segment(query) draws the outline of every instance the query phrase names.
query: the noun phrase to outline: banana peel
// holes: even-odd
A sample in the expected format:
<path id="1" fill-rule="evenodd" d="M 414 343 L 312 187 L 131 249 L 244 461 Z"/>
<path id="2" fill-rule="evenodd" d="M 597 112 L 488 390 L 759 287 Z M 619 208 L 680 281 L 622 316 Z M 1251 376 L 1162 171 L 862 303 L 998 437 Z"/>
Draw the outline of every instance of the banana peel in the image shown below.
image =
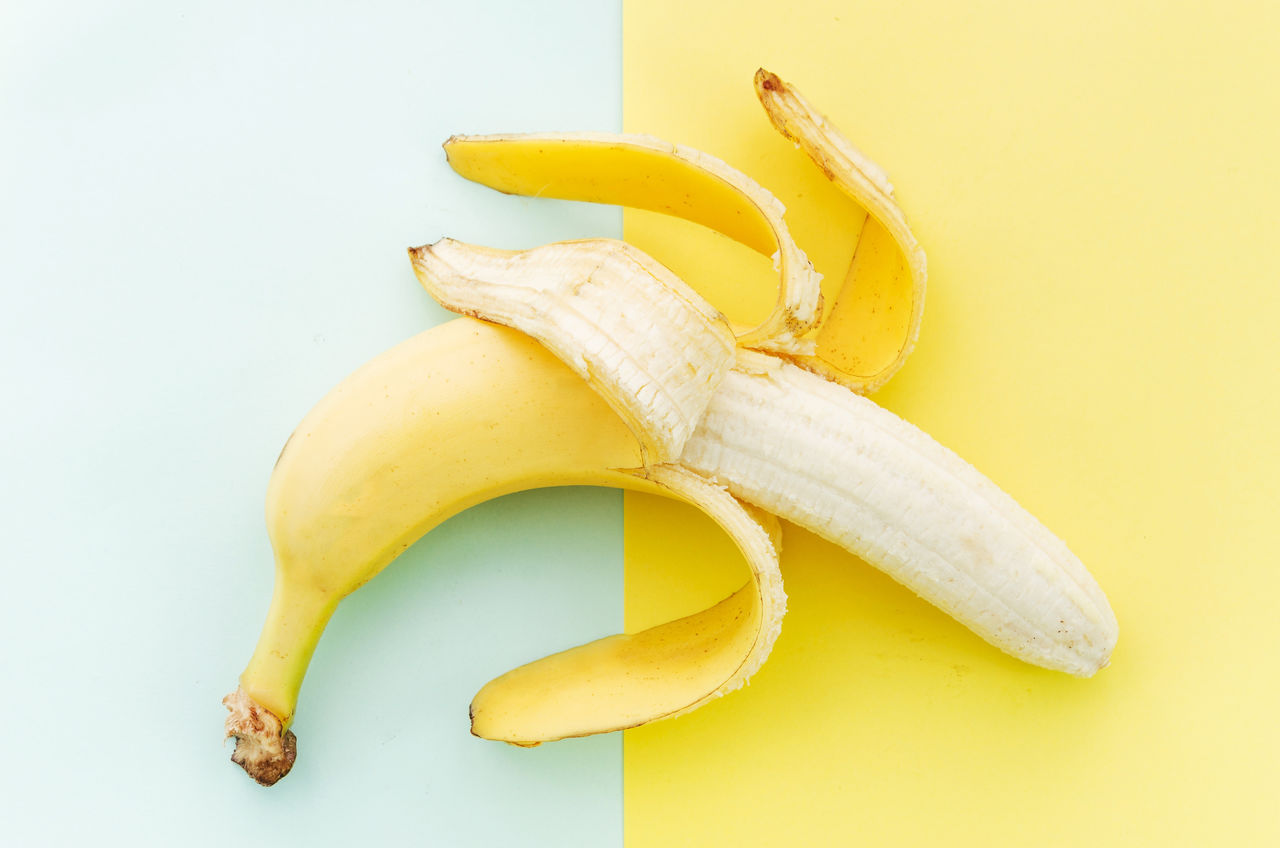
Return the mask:
<path id="1" fill-rule="evenodd" d="M 678 465 L 663 465 L 636 472 L 647 484 L 633 488 L 679 499 L 704 511 L 734 540 L 749 567 L 750 580 L 730 596 L 707 610 L 636 633 L 612 636 L 535 661 L 498 677 L 479 690 L 470 707 L 473 735 L 523 746 L 640 726 L 660 719 L 675 718 L 740 688 L 763 665 L 780 633 L 787 603 L 777 559 L 781 546 L 781 528 L 775 517 L 740 502 L 722 488 Z"/>
<path id="2" fill-rule="evenodd" d="M 505 193 L 620 205 L 673 215 L 704 225 L 776 261 L 780 276 L 777 304 L 762 325 L 738 330 L 739 345 L 783 355 L 800 366 L 864 394 L 880 387 L 902 366 L 915 344 L 923 312 L 927 275 L 925 253 L 911 231 L 883 170 L 859 151 L 791 86 L 762 68 L 755 75 L 756 93 L 775 129 L 798 145 L 832 182 L 868 214 L 846 280 L 824 318 L 819 275 L 789 233 L 781 201 L 756 181 L 709 154 L 644 135 L 598 133 L 520 134 L 452 137 L 443 145 L 450 165 L 463 177 Z"/>
<path id="3" fill-rule="evenodd" d="M 734 336 L 725 318 L 670 271 L 634 247 L 618 240 L 600 239 L 552 244 L 526 251 L 505 251 L 444 239 L 434 244 L 409 250 L 414 270 L 423 286 L 444 308 L 515 328 L 541 342 L 599 392 L 640 441 L 645 466 L 675 460 L 734 359 Z"/>

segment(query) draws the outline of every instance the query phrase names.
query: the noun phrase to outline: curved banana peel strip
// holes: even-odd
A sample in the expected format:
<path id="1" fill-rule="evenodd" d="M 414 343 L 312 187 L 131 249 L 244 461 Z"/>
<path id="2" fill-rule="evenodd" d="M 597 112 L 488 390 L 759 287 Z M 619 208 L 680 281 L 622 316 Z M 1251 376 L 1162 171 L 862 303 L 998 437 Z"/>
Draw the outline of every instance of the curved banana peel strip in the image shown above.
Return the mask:
<path id="1" fill-rule="evenodd" d="M 501 251 L 448 240 L 410 251 L 419 279 L 444 307 L 514 327 L 537 339 L 588 382 L 650 446 L 647 457 L 664 448 L 667 459 L 676 459 L 734 360 L 734 337 L 723 317 L 668 270 L 625 242 L 601 239 L 553 244 L 527 251 Z M 772 516 L 756 518 L 723 489 L 676 465 L 645 463 L 630 485 L 681 499 L 705 511 L 734 539 L 747 561 L 752 578 L 741 590 L 709 610 L 635 634 L 612 636 L 530 663 L 489 683 L 471 705 L 472 731 L 476 736 L 524 745 L 621 729 L 680 714 L 739 687 L 765 660 L 780 630 L 785 604 L 775 542 L 760 524 Z"/>
<path id="2" fill-rule="evenodd" d="M 451 137 L 444 146 L 449 163 L 461 176 L 506 193 L 621 205 L 669 214 L 707 226 L 767 256 L 775 257 L 781 280 L 776 306 L 763 324 L 740 334 L 738 341 L 744 345 L 800 355 L 812 353 L 813 343 L 801 339 L 822 317 L 820 276 L 790 235 L 780 202 L 757 182 L 718 159 L 703 152 L 644 135 L 597 133 L 567 133 L 563 134 L 521 134 Z"/>
<path id="3" fill-rule="evenodd" d="M 740 350 L 738 364 L 725 379 L 681 457 L 681 464 L 725 485 L 733 495 L 815 532 L 876 566 L 1007 653 L 1034 665 L 1088 677 L 1107 664 L 1117 636 L 1117 621 L 1100 587 L 1063 542 L 971 465 L 915 427 L 856 393 L 772 356 Z"/>
<path id="4" fill-rule="evenodd" d="M 777 131 L 797 144 L 835 185 L 869 213 L 848 276 L 830 311 L 817 331 L 815 354 L 788 357 L 803 367 L 859 392 L 870 392 L 882 385 L 900 368 L 916 343 L 923 310 L 927 277 L 926 256 L 893 196 L 893 188 L 883 170 L 846 140 L 796 89 L 762 67 L 753 78 L 757 95 Z"/>
<path id="5" fill-rule="evenodd" d="M 757 94 L 776 130 L 797 144 L 832 182 L 868 213 L 848 275 L 827 316 L 822 315 L 820 278 L 787 230 L 782 203 L 755 181 L 709 154 L 642 135 L 587 133 L 454 136 L 443 145 L 450 164 L 461 176 L 507 193 L 622 205 L 670 214 L 703 224 L 760 252 L 777 257 L 781 277 L 778 304 L 763 324 L 739 335 L 740 345 L 782 354 L 804 367 L 863 394 L 879 388 L 900 368 L 914 346 L 922 317 L 927 275 L 925 253 L 908 226 L 884 171 L 856 148 L 793 88 L 775 75 L 761 68 L 754 77 Z"/>
<path id="6" fill-rule="evenodd" d="M 779 634 L 786 604 L 777 557 L 780 536 L 776 519 L 745 507 L 721 488 L 678 466 L 663 465 L 636 472 L 640 488 L 682 500 L 703 510 L 732 537 L 750 566 L 751 580 L 728 598 L 705 611 L 633 634 L 615 635 L 558 653 L 510 671 L 483 687 L 471 703 L 472 734 L 525 747 L 565 738 L 625 729 L 683 714 L 741 687 L 763 664 Z"/>
<path id="7" fill-rule="evenodd" d="M 524 251 L 506 251 L 446 240 L 409 250 L 415 273 L 429 293 L 446 309 L 517 328 L 544 344 L 580 376 L 589 381 L 642 442 L 645 466 L 671 461 L 677 457 L 734 358 L 734 335 L 725 318 L 665 267 L 625 242 L 603 239 L 558 243 Z"/>

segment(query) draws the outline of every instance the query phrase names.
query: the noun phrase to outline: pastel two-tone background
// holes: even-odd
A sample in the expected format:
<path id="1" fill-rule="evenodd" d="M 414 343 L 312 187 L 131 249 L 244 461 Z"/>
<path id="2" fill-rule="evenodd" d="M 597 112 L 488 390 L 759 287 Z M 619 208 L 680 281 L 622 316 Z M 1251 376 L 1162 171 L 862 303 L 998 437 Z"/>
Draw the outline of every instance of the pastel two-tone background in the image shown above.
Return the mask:
<path id="1" fill-rule="evenodd" d="M 0 777 L 0 844 L 421 844 L 447 846 L 1270 845 L 1280 841 L 1277 507 L 1280 503 L 1280 252 L 1280 18 L 1273 3 L 749 2 L 87 3 L 16 1 L 0 9 L 0 563 L 0 711 L 6 750 Z M 644 131 L 707 150 L 754 175 L 786 203 L 794 234 L 826 276 L 844 275 L 857 216 L 813 167 L 767 126 L 749 84 L 761 64 L 794 83 L 887 171 L 930 260 L 930 289 L 918 351 L 878 399 L 975 463 L 1067 540 L 1108 590 L 1122 627 L 1113 665 L 1092 681 L 1073 680 L 1009 660 L 853 557 L 788 526 L 782 565 L 791 607 L 773 656 L 748 688 L 677 721 L 524 751 L 470 737 L 465 706 L 485 680 L 519 663 L 599 636 L 700 609 L 740 583 L 742 564 L 704 518 L 664 501 L 587 488 L 525 493 L 477 507 L 442 526 L 341 607 L 314 658 L 298 714 L 299 763 L 288 779 L 265 791 L 226 761 L 219 704 L 253 647 L 271 588 L 261 500 L 272 462 L 294 424 L 329 387 L 381 350 L 448 317 L 417 287 L 403 249 L 446 235 L 510 249 L 583 236 L 627 236 L 733 312 L 749 312 L 772 283 L 769 264 L 694 226 L 588 205 L 501 197 L 452 175 L 438 146 L 450 133 L 582 129 Z"/>

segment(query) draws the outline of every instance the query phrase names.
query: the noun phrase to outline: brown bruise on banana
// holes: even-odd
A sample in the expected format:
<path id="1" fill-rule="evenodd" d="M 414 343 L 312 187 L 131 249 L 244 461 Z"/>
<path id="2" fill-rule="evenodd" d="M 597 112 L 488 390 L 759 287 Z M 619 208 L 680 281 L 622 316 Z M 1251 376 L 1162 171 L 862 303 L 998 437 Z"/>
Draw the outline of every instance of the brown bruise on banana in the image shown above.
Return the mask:
<path id="1" fill-rule="evenodd" d="M 231 760 L 242 767 L 246 773 L 262 786 L 271 786 L 287 775 L 295 763 L 297 752 L 296 737 L 292 731 L 284 729 L 278 717 L 254 702 L 241 688 L 223 698 L 223 703 L 230 711 L 225 723 L 226 736 L 236 740 Z"/>

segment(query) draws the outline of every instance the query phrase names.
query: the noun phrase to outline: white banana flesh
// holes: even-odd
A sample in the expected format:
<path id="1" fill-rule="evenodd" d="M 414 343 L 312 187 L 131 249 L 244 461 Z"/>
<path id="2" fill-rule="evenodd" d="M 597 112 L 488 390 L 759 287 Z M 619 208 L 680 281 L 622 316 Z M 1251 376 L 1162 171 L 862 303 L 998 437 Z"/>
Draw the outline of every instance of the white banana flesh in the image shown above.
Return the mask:
<path id="1" fill-rule="evenodd" d="M 723 376 L 734 362 L 734 333 L 723 316 L 666 268 L 625 242 L 603 239 L 556 243 L 525 251 L 506 251 L 445 239 L 435 244 L 409 250 L 415 271 L 427 291 L 445 308 L 515 328 L 538 340 L 593 386 L 629 426 L 641 443 L 647 466 L 676 459 Z"/>
<path id="2" fill-rule="evenodd" d="M 1117 637 L 1117 620 L 1097 583 L 1061 540 L 968 463 L 912 425 L 865 398 L 820 377 L 766 355 L 741 350 L 738 363 L 722 383 L 682 456 L 681 463 L 727 486 L 734 495 L 812 531 L 878 567 L 1007 653 L 1032 664 L 1088 677 L 1107 664 Z"/>

